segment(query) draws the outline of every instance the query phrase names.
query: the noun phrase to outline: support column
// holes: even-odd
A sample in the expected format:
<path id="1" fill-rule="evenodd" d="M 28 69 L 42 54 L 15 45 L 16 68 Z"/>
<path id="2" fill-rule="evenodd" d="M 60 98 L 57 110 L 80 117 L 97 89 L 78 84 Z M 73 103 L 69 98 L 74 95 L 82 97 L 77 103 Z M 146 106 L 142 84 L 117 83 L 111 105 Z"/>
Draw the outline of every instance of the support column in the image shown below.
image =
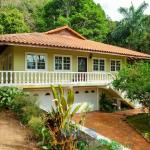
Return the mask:
<path id="1" fill-rule="evenodd" d="M 117 99 L 117 106 L 118 110 L 121 110 L 121 99 Z"/>

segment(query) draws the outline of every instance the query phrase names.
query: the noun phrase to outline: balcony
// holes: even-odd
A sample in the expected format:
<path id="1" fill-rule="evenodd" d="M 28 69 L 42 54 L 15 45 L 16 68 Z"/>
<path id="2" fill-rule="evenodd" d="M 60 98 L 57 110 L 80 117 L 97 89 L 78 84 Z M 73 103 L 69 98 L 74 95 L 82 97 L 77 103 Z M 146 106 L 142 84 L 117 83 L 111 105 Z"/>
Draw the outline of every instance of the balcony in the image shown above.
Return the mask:
<path id="1" fill-rule="evenodd" d="M 104 86 L 110 83 L 111 83 L 114 78 L 112 74 L 108 72 L 66 72 L 46 72 L 28 71 L 0 71 L 0 86 L 24 86 L 22 87 L 30 86 L 34 86 L 47 87 L 51 85 L 56 85 L 71 86 L 96 86 L 94 85 L 100 86 Z"/>

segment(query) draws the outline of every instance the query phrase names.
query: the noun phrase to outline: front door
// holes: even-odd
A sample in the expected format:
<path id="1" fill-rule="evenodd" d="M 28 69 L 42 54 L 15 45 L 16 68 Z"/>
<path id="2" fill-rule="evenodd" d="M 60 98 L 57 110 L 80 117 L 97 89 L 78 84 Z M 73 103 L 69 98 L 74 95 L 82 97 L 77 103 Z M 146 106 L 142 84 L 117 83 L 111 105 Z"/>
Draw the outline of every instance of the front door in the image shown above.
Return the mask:
<path id="1" fill-rule="evenodd" d="M 78 57 L 78 72 L 87 72 L 87 58 L 83 57 Z"/>

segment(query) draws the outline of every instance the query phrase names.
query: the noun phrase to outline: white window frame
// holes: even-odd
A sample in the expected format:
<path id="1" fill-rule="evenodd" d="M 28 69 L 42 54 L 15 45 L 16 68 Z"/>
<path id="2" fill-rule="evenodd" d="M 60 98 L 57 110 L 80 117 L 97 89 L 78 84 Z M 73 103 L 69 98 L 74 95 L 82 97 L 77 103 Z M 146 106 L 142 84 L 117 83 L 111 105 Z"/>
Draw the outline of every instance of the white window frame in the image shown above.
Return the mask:
<path id="1" fill-rule="evenodd" d="M 101 58 L 95 57 L 93 58 L 92 59 L 92 68 L 93 72 L 106 72 L 106 58 Z M 100 60 L 104 60 L 104 71 L 99 70 L 95 71 L 97 70 L 94 70 L 94 59 L 97 59 L 99 61 Z"/>
<path id="2" fill-rule="evenodd" d="M 47 59 L 48 61 L 47 57 L 48 59 L 47 54 L 48 53 L 42 53 L 30 52 L 26 52 L 25 55 L 25 70 L 28 71 L 47 71 L 47 67 L 48 69 L 47 64 Z M 28 69 L 27 66 L 27 56 L 28 54 L 39 55 L 44 55 L 45 57 L 45 69 L 37 69 L 37 65 L 36 64 L 36 69 Z"/>
<path id="3" fill-rule="evenodd" d="M 122 67 L 122 60 L 120 59 L 110 59 L 110 71 L 113 72 L 118 72 L 118 70 L 116 70 L 116 63 L 115 64 L 115 71 L 112 71 L 111 68 L 111 62 L 112 60 L 116 62 L 117 60 L 118 61 L 120 61 L 120 71 Z"/>
<path id="4" fill-rule="evenodd" d="M 61 71 L 66 72 L 71 72 L 72 70 L 72 56 L 70 55 L 65 55 L 59 54 L 55 54 L 53 60 L 54 64 L 53 69 L 54 67 L 54 71 L 59 72 L 63 72 Z M 62 70 L 56 70 L 55 67 L 55 57 L 60 57 L 64 58 L 65 57 L 69 57 L 70 59 L 70 70 L 64 70 L 64 67 L 62 63 Z"/>

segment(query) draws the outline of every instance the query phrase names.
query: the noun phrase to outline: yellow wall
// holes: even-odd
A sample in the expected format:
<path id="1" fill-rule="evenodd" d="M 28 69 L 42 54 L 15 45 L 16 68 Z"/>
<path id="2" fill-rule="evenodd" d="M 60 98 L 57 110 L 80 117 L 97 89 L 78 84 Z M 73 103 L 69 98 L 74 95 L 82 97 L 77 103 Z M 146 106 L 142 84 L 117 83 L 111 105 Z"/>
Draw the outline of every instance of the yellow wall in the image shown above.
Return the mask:
<path id="1" fill-rule="evenodd" d="M 48 65 L 48 71 L 54 71 L 54 55 L 60 54 L 61 55 L 70 55 L 72 58 L 72 70 L 73 72 L 77 72 L 78 71 L 77 68 L 78 68 L 77 61 L 78 56 L 84 56 L 88 58 L 88 72 L 91 72 L 93 69 L 93 58 L 105 58 L 106 60 L 106 71 L 110 71 L 110 59 L 120 59 L 122 63 L 121 66 L 123 67 L 126 63 L 126 57 L 122 56 L 117 56 L 102 54 L 93 54 L 93 56 L 91 60 L 89 57 L 90 52 L 79 52 L 72 50 L 56 50 L 50 49 L 38 48 L 20 47 L 13 47 L 13 51 L 14 59 L 13 63 L 14 67 L 14 70 L 18 71 L 22 71 L 25 70 L 25 54 L 28 52 L 45 53 L 47 54 L 48 58 L 48 62 L 47 67 Z"/>

